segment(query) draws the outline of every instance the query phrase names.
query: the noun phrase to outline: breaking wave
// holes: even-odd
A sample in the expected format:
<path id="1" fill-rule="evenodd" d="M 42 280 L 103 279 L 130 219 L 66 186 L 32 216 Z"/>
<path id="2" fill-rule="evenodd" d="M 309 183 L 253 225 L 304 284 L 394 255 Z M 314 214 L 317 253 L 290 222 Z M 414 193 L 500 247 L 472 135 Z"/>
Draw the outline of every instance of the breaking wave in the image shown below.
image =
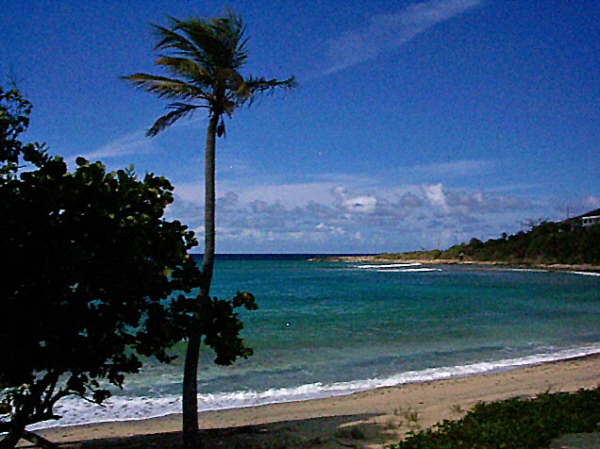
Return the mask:
<path id="1" fill-rule="evenodd" d="M 306 400 L 345 395 L 363 391 L 406 384 L 478 375 L 545 363 L 571 359 L 600 353 L 600 344 L 542 353 L 516 358 L 475 362 L 462 365 L 434 368 L 404 372 L 382 378 L 373 378 L 327 384 L 318 382 L 289 388 L 224 392 L 209 394 L 199 394 L 198 399 L 200 412 Z M 64 417 L 59 421 L 44 423 L 31 427 L 36 428 L 85 424 L 97 422 L 109 422 L 145 419 L 163 416 L 181 412 L 181 398 L 177 394 L 160 397 L 142 397 L 114 396 L 102 407 L 77 399 L 64 399 L 56 406 L 56 412 Z"/>

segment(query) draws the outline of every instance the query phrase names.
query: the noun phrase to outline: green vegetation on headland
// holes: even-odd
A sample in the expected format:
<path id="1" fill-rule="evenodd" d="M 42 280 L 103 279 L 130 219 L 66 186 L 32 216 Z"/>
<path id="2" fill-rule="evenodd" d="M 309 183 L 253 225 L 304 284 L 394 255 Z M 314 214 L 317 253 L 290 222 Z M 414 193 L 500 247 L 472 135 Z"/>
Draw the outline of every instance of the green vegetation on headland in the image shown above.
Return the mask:
<path id="1" fill-rule="evenodd" d="M 491 239 L 485 242 L 473 237 L 469 242 L 455 245 L 445 250 L 436 249 L 427 251 L 418 251 L 402 253 L 386 253 L 373 256 L 373 260 L 415 260 L 449 262 L 489 262 L 522 265 L 552 265 L 556 264 L 577 265 L 600 265 L 600 225 L 586 227 L 580 226 L 581 219 L 572 219 L 562 222 L 543 222 L 527 232 L 522 232 L 509 236 L 503 234 L 499 239 Z M 600 215 L 600 209 L 586 214 L 587 215 Z"/>
<path id="2" fill-rule="evenodd" d="M 600 388 L 593 390 L 581 390 L 573 394 L 566 393 L 542 394 L 532 399 L 523 399 L 517 398 L 485 404 L 480 402 L 463 418 L 457 421 L 445 421 L 429 429 L 412 434 L 408 438 L 390 449 L 404 449 L 479 448 L 494 449 L 498 448 L 525 449 L 548 448 L 554 439 L 566 434 L 577 433 L 586 433 L 598 431 L 600 422 Z"/>

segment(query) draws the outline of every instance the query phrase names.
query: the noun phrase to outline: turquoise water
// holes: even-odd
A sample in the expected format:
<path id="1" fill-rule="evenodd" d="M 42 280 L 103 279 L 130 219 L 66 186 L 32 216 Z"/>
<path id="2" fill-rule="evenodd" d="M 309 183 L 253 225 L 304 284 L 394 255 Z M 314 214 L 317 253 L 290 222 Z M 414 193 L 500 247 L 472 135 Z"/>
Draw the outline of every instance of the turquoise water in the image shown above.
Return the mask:
<path id="1" fill-rule="evenodd" d="M 474 267 L 310 262 L 304 257 L 236 257 L 217 259 L 212 294 L 221 298 L 232 297 L 237 290 L 253 292 L 259 305 L 259 311 L 242 313 L 245 326 L 244 337 L 255 352 L 255 356 L 225 368 L 214 366 L 210 351 L 203 351 L 199 377 L 200 410 L 209 410 L 329 396 L 402 383 L 476 374 L 600 352 L 600 277 L 577 274 L 487 269 Z M 65 400 L 61 406 L 64 419 L 60 424 L 145 418 L 181 411 L 180 388 L 183 359 L 169 366 L 148 363 L 141 374 L 131 377 L 124 391 L 117 391 L 108 408 L 100 409 L 77 400 Z"/>

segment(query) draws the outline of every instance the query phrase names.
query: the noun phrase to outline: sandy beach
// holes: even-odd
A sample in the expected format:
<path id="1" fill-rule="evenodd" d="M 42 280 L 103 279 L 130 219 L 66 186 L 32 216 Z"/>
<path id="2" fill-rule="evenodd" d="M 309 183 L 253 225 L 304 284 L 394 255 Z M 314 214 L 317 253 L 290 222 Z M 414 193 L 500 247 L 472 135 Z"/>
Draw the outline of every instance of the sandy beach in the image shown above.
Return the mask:
<path id="1" fill-rule="evenodd" d="M 485 402 L 515 397 L 531 397 L 541 392 L 575 391 L 581 388 L 596 388 L 600 383 L 600 354 L 576 359 L 520 368 L 491 374 L 404 385 L 362 392 L 340 397 L 203 413 L 199 418 L 203 438 L 209 447 L 267 448 L 280 447 L 334 448 L 347 447 L 380 447 L 384 444 L 399 441 L 407 431 L 430 426 L 445 419 L 458 419 L 480 400 Z M 47 429 L 39 433 L 66 448 L 176 448 L 181 446 L 180 415 L 172 415 L 155 419 Z"/>

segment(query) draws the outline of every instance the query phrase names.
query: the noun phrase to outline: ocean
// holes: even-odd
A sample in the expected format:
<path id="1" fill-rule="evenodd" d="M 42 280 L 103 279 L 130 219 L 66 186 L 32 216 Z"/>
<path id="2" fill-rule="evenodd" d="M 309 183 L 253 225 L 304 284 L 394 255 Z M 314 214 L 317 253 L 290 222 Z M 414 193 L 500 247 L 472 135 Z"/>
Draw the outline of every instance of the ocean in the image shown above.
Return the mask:
<path id="1" fill-rule="evenodd" d="M 529 270 L 493 269 L 471 266 L 382 263 L 311 262 L 308 255 L 217 256 L 212 294 L 220 298 L 232 298 L 238 290 L 253 292 L 260 308 L 256 311 L 243 311 L 244 338 L 256 354 L 227 368 L 213 364 L 214 355 L 208 349 L 202 352 L 199 375 L 199 409 L 203 411 L 326 397 L 399 384 L 479 374 L 591 354 L 600 353 L 600 276 L 583 273 Z M 61 401 L 56 410 L 63 420 L 42 424 L 37 427 L 142 419 L 181 412 L 181 387 L 184 345 L 173 348 L 181 357 L 168 366 L 148 360 L 140 373 L 129 377 L 124 390 L 116 389 L 104 408 L 78 399 L 68 398 Z"/>

